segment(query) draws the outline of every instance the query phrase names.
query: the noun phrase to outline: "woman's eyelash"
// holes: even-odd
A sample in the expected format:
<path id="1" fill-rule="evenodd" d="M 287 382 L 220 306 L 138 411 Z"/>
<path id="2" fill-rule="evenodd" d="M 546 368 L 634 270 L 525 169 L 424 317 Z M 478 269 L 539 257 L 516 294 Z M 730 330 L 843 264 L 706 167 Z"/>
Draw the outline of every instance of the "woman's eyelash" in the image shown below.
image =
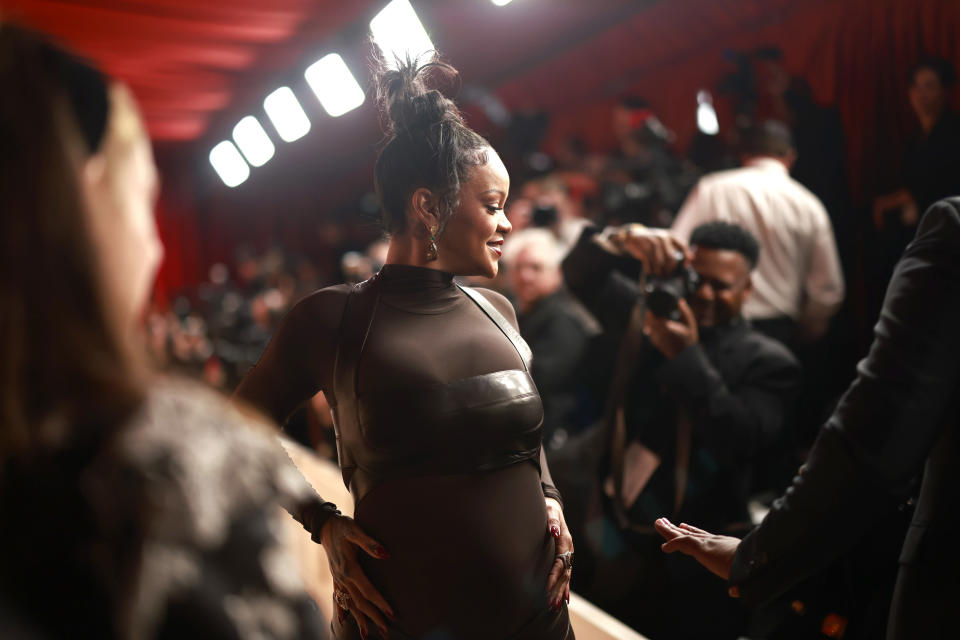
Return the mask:
<path id="1" fill-rule="evenodd" d="M 498 212 L 503 211 L 503 207 L 498 206 L 494 205 L 486 205 L 487 209 L 492 212 Z"/>

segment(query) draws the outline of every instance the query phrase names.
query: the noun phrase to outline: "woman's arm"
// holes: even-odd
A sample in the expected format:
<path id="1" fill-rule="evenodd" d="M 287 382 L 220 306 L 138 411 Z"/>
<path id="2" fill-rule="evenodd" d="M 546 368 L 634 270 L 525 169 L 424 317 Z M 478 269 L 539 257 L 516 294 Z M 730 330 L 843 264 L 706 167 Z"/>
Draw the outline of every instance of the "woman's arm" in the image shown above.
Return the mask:
<path id="1" fill-rule="evenodd" d="M 330 390 L 340 323 L 350 288 L 346 284 L 317 291 L 297 303 L 284 319 L 260 360 L 239 385 L 235 397 L 254 405 L 282 425 L 298 407 L 322 389 Z M 333 504 L 325 501 L 315 493 L 296 505 L 287 505 L 288 512 L 310 532 L 313 540 L 324 545 L 336 592 L 342 593 L 338 600 L 338 615 L 352 614 L 365 635 L 370 622 L 378 626 L 385 636 L 387 630 L 386 618 L 394 615 L 388 603 L 366 576 L 359 564 L 358 557 L 361 552 L 380 560 L 388 559 L 387 551 L 360 528 L 352 518 L 342 516 Z"/>
<path id="2" fill-rule="evenodd" d="M 296 409 L 330 382 L 336 350 L 336 341 L 340 320 L 349 290 L 343 285 L 318 291 L 306 297 L 293 307 L 281 323 L 261 358 L 241 382 L 234 395 L 259 409 L 282 426 Z"/>
<path id="3" fill-rule="evenodd" d="M 271 418 L 276 424 L 283 425 L 298 407 L 318 392 L 329 378 L 335 355 L 336 336 L 348 289 L 344 287 L 332 287 L 311 294 L 296 304 L 284 318 L 259 361 L 240 383 L 233 397 L 255 407 Z M 308 532 L 316 543 L 321 543 L 321 531 L 331 517 L 340 513 L 334 505 L 313 492 L 305 500 L 283 506 Z"/>
<path id="4" fill-rule="evenodd" d="M 541 484 L 544 496 L 551 499 L 555 500 L 562 510 L 563 504 L 561 495 L 559 491 L 556 487 L 552 479 L 548 466 L 547 461 L 543 447 L 541 447 L 540 456 L 540 468 Z"/>

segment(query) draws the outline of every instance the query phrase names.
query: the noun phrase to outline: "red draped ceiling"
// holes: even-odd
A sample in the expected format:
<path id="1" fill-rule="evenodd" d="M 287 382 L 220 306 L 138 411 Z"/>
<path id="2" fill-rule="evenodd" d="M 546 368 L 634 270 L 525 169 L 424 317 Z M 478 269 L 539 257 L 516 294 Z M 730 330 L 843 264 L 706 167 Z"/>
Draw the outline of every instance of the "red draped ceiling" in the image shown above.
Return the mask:
<path id="1" fill-rule="evenodd" d="M 646 97 L 685 147 L 695 131 L 695 91 L 712 87 L 733 68 L 722 56 L 724 49 L 745 50 L 772 43 L 783 49 L 787 69 L 809 81 L 818 102 L 838 108 L 846 131 L 847 167 L 855 202 L 864 203 L 893 180 L 912 122 L 903 87 L 908 67 L 922 54 L 938 54 L 960 64 L 960 3 L 949 0 L 681 0 L 517 0 L 502 9 L 485 0 L 411 0 L 436 44 L 462 73 L 465 83 L 493 89 L 509 108 L 543 108 L 553 117 L 547 145 L 574 134 L 599 151 L 612 145 L 609 110 L 616 96 L 626 92 Z M 220 184 L 205 161 L 208 151 L 246 113 L 259 113 L 259 100 L 284 81 L 306 97 L 301 70 L 320 54 L 336 49 L 364 81 L 369 50 L 364 40 L 366 23 L 386 0 L 3 0 L 4 12 L 59 37 L 132 86 L 156 141 L 165 184 L 158 217 L 169 255 L 159 288 L 169 291 L 198 280 L 207 262 L 226 257 L 235 243 L 273 237 L 307 250 L 323 216 L 370 188 L 370 167 L 379 132 L 370 104 L 333 121 L 315 105 L 304 104 L 315 126 L 303 141 L 278 148 L 277 157 L 234 191 Z M 729 125 L 729 106 L 719 99 L 721 126 Z"/>
<path id="2" fill-rule="evenodd" d="M 295 61 L 307 38 L 325 39 L 360 16 L 372 2 L 365 0 L 190 0 L 3 0 L 4 17 L 17 19 L 48 32 L 99 63 L 110 74 L 127 82 L 136 93 L 154 140 L 194 140 L 204 133 L 211 120 L 242 94 L 249 73 L 285 69 L 286 65 Z"/>
<path id="3" fill-rule="evenodd" d="M 614 96 L 626 88 L 648 99 L 667 125 L 678 133 L 678 146 L 683 149 L 695 133 L 695 90 L 715 87 L 718 79 L 733 69 L 721 55 L 725 49 L 745 51 L 773 43 L 783 50 L 787 69 L 808 81 L 818 102 L 838 108 L 845 129 L 849 180 L 855 203 L 864 203 L 896 181 L 903 148 L 915 125 L 906 97 L 906 81 L 910 68 L 923 55 L 940 55 L 960 65 L 960 3 L 949 0 L 808 0 L 802 3 L 789 0 L 699 0 L 660 3 L 581 47 L 555 58 L 542 68 L 500 86 L 500 94 L 511 104 L 520 104 L 528 95 L 551 96 L 549 106 L 553 113 L 552 140 L 571 134 L 585 135 L 592 146 L 601 148 L 613 145 L 612 131 L 606 126 Z M 563 96 L 551 88 L 562 75 L 578 78 L 576 83 L 565 83 Z M 721 99 L 717 104 L 722 125 L 730 125 L 729 105 Z"/>

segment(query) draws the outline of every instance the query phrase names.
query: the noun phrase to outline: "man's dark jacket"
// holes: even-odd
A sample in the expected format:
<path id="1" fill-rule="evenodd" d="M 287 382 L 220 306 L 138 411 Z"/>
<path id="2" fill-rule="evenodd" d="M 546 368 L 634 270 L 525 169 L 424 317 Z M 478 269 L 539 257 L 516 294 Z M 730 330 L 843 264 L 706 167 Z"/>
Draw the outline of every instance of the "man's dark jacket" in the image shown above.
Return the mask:
<path id="1" fill-rule="evenodd" d="M 751 463 L 782 431 L 800 380 L 799 364 L 784 346 L 751 329 L 747 322 L 739 318 L 728 326 L 702 331 L 700 343 L 688 348 L 670 361 L 648 344 L 640 352 L 627 390 L 625 408 L 628 441 L 637 439 L 662 457 L 660 465 L 628 514 L 634 525 L 651 525 L 659 516 L 669 516 L 720 530 L 744 529 L 749 521 L 747 509 Z M 563 271 L 568 287 L 600 321 L 606 332 L 624 333 L 631 311 L 641 292 L 638 284 L 639 262 L 609 253 L 594 242 L 595 228 L 587 228 L 564 262 Z M 690 417 L 692 437 L 686 488 L 679 513 L 673 510 L 676 495 L 675 482 L 676 427 L 681 406 Z"/>
<path id="2" fill-rule="evenodd" d="M 903 500 L 910 479 L 924 472 L 919 500 L 901 551 L 899 574 L 890 615 L 888 639 L 958 637 L 955 608 L 960 600 L 960 561 L 956 550 L 960 528 L 960 315 L 960 198 L 950 198 L 933 205 L 920 223 L 915 239 L 907 248 L 891 279 L 869 354 L 859 365 L 856 379 L 822 429 L 802 471 L 765 519 L 739 546 L 730 578 L 747 601 L 763 601 L 778 595 L 803 578 L 819 570 L 857 543 L 879 518 Z"/>
<path id="3" fill-rule="evenodd" d="M 578 402 L 577 395 L 581 364 L 588 345 L 590 336 L 584 324 L 573 307 L 574 303 L 562 288 L 540 300 L 527 313 L 518 313 L 518 325 L 522 336 L 533 352 L 532 374 L 543 403 L 544 417 L 543 422 L 544 444 L 548 444 L 554 433 L 561 429 L 571 433 L 576 430 Z"/>

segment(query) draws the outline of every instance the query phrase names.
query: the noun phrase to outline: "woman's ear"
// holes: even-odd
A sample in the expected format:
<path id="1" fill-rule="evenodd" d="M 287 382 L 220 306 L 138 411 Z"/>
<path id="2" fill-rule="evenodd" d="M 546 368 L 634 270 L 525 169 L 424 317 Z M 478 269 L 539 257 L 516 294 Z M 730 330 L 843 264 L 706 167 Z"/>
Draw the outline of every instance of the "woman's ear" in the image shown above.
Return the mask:
<path id="1" fill-rule="evenodd" d="M 422 187 L 415 190 L 411 196 L 408 208 L 408 224 L 410 228 L 415 230 L 421 227 L 427 230 L 439 225 L 440 221 L 439 210 L 439 201 L 431 190 Z"/>

